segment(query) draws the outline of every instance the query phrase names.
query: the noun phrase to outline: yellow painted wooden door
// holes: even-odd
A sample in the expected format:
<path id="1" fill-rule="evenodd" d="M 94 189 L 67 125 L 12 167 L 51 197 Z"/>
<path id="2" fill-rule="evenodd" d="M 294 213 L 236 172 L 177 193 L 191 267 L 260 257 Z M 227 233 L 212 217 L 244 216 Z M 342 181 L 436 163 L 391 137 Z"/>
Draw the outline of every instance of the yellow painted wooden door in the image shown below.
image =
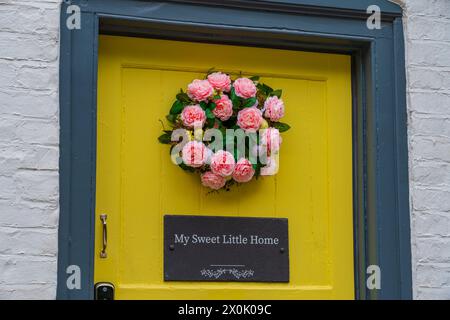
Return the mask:
<path id="1" fill-rule="evenodd" d="M 106 281 L 115 284 L 117 299 L 354 299 L 352 176 L 351 66 L 350 56 L 248 47 L 107 36 L 101 36 L 99 50 L 97 174 L 96 179 L 96 207 L 95 282 Z M 160 119 L 164 119 L 180 88 L 185 88 L 194 78 L 201 77 L 212 67 L 236 75 L 260 75 L 262 81 L 275 88 L 282 88 L 286 109 L 285 121 L 293 128 L 284 134 L 280 157 L 280 169 L 278 175 L 253 181 L 231 191 L 207 195 L 208 190 L 201 186 L 198 176 L 186 173 L 171 162 L 167 145 L 158 144 L 157 138 L 161 131 Z M 289 218 L 290 283 L 163 282 L 163 218 L 164 214 L 254 217 L 276 217 Z M 108 235 L 107 258 L 101 260 L 102 230 L 99 214 L 107 214 Z"/>

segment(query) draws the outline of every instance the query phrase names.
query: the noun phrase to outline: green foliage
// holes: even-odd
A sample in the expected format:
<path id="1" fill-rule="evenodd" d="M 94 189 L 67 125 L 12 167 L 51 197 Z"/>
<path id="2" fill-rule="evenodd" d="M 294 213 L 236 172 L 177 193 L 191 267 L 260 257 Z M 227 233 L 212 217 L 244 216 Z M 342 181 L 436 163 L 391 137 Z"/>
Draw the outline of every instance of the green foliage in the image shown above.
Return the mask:
<path id="1" fill-rule="evenodd" d="M 233 104 L 233 108 L 234 110 L 238 110 L 241 104 L 241 99 L 236 95 L 235 90 L 236 89 L 232 88 L 230 94 L 230 98 Z"/>
<path id="2" fill-rule="evenodd" d="M 272 126 L 277 129 L 278 129 L 280 133 L 288 131 L 291 127 L 288 124 L 280 122 L 276 122 L 272 123 Z"/>
<path id="3" fill-rule="evenodd" d="M 257 89 L 264 93 L 267 97 L 268 96 L 275 90 L 269 86 L 268 85 L 259 83 L 257 86 Z"/>
<path id="4" fill-rule="evenodd" d="M 252 97 L 254 98 L 250 98 L 243 101 L 242 107 L 245 108 L 251 107 L 254 106 L 257 100 L 256 97 Z"/>
<path id="5" fill-rule="evenodd" d="M 178 115 L 174 114 L 170 114 L 166 116 L 166 119 L 172 124 L 174 124 L 176 122 Z"/>
<path id="6" fill-rule="evenodd" d="M 278 96 L 276 97 L 281 98 L 282 94 L 282 90 L 280 89 L 278 90 L 276 90 L 270 93 L 271 96 Z"/>
<path id="7" fill-rule="evenodd" d="M 195 172 L 195 169 L 186 165 L 183 163 L 182 163 L 178 166 L 181 168 L 185 171 L 190 172 Z"/>
<path id="8" fill-rule="evenodd" d="M 184 107 L 183 103 L 179 100 L 176 100 L 172 106 L 171 111 L 170 109 L 170 114 L 177 115 L 175 114 L 180 114 Z"/>
<path id="9" fill-rule="evenodd" d="M 206 117 L 209 119 L 214 119 L 215 117 L 214 113 L 208 108 L 207 110 L 206 108 Z"/>
<path id="10" fill-rule="evenodd" d="M 260 77 L 258 76 L 253 76 L 249 78 L 251 80 L 255 82 L 255 81 L 259 81 Z"/>
<path id="11" fill-rule="evenodd" d="M 181 102 L 186 105 L 191 103 L 191 100 L 187 94 L 181 89 L 180 88 L 180 93 L 177 94 L 176 98 Z"/>
<path id="12" fill-rule="evenodd" d="M 165 132 L 167 133 L 165 133 L 158 138 L 159 142 L 163 144 L 170 144 L 172 142 L 171 139 L 171 132 L 169 133 Z"/>

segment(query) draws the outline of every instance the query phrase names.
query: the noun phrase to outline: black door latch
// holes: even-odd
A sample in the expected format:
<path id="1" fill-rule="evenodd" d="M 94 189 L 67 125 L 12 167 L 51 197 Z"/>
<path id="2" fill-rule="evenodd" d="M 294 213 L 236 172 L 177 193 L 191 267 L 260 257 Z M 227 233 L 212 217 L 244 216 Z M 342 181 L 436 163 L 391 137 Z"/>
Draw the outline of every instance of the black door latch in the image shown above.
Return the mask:
<path id="1" fill-rule="evenodd" d="M 95 284 L 95 300 L 114 300 L 115 287 L 112 283 L 102 282 Z"/>

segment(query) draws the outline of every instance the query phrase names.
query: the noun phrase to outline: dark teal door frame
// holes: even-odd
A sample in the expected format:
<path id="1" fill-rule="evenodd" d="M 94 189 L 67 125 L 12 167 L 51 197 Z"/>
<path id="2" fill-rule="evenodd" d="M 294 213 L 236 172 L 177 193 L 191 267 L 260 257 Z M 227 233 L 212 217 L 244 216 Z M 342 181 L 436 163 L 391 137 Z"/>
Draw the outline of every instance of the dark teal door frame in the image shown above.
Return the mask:
<path id="1" fill-rule="evenodd" d="M 280 48 L 324 52 L 337 52 L 351 55 L 353 63 L 353 150 L 354 184 L 355 292 L 358 299 L 410 299 L 412 295 L 411 272 L 406 101 L 404 45 L 401 8 L 385 0 L 193 0 L 160 1 L 118 0 L 74 0 L 63 2 L 61 16 L 60 108 L 60 215 L 57 295 L 59 299 L 93 299 L 95 202 L 96 148 L 97 50 L 99 34 L 106 34 Z M 371 5 L 378 5 L 381 10 L 382 28 L 371 30 L 366 27 L 367 14 L 366 9 Z M 368 265 L 378 265 L 381 270 L 381 290 L 369 290 L 366 285 Z M 66 270 L 69 265 L 79 265 L 81 273 L 81 288 L 69 289 L 66 284 L 68 276 Z M 66 25 L 69 5 L 77 5 L 81 10 L 81 28 L 69 30 Z"/>

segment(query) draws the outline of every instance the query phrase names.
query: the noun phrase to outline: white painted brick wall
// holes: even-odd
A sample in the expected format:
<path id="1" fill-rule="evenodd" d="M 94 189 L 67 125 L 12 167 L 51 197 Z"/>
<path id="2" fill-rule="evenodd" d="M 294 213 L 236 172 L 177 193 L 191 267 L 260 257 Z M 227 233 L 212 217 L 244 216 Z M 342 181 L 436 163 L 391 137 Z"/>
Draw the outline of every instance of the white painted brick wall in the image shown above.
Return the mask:
<path id="1" fill-rule="evenodd" d="M 55 298 L 56 282 L 57 235 L 59 189 L 58 184 L 59 131 L 58 86 L 59 20 L 60 0 L 0 0 L 0 299 L 51 299 Z M 405 8 L 407 61 L 410 168 L 414 297 L 418 299 L 450 299 L 450 0 L 395 0 Z"/>
<path id="2" fill-rule="evenodd" d="M 59 37 L 59 22 L 60 0 L 0 0 L 0 299 L 55 299 L 56 288 L 58 203 L 59 117 L 58 103 Z"/>
<path id="3" fill-rule="evenodd" d="M 408 92 L 409 154 L 411 205 L 411 229 L 414 299 L 450 299 L 450 0 L 399 0 L 394 2 L 401 3 L 404 11 L 407 63 Z"/>

